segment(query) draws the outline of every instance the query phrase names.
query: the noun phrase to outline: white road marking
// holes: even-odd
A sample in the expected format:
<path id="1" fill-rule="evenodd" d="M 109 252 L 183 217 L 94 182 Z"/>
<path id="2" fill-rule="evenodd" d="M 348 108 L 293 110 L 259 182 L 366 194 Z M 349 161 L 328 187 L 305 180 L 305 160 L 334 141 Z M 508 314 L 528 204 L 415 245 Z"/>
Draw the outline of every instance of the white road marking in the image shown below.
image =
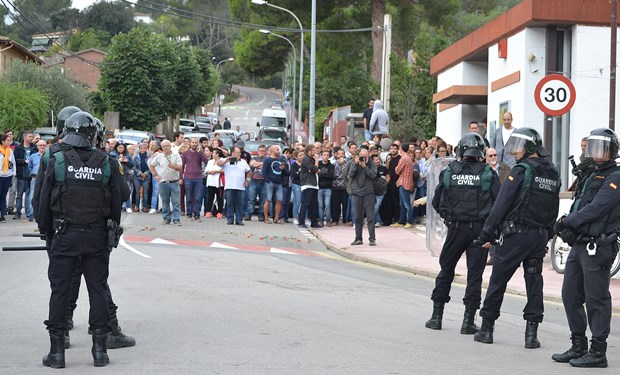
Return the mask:
<path id="1" fill-rule="evenodd" d="M 132 252 L 143 257 L 151 259 L 152 257 L 145 254 L 139 251 L 126 243 L 123 236 L 122 235 L 119 241 L 119 245 Z"/>
<path id="2" fill-rule="evenodd" d="M 216 242 L 214 242 L 209 246 L 212 247 L 217 248 L 232 249 L 237 250 L 237 248 L 231 246 Z"/>
<path id="3" fill-rule="evenodd" d="M 285 254 L 298 255 L 298 254 L 284 250 L 272 247 L 270 250 L 270 253 L 278 253 Z"/>
<path id="4" fill-rule="evenodd" d="M 159 238 L 155 238 L 155 239 L 149 242 L 149 243 L 156 244 L 176 245 L 177 245 L 176 243 L 163 239 Z"/>
<path id="5" fill-rule="evenodd" d="M 247 110 L 243 119 L 248 119 L 249 110 Z"/>

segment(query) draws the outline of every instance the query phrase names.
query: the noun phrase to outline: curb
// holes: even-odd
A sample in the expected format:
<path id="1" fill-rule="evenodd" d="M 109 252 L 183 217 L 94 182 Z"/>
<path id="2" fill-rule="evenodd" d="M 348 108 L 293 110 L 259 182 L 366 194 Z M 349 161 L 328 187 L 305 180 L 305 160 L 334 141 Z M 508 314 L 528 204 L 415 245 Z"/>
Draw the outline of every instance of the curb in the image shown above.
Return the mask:
<path id="1" fill-rule="evenodd" d="M 368 263 L 379 266 L 398 270 L 413 274 L 430 278 L 436 278 L 438 272 L 426 269 L 414 267 L 402 266 L 382 261 L 369 258 L 355 254 L 349 252 L 334 245 L 320 236 L 315 231 L 311 231 L 319 241 L 320 241 L 331 251 L 350 260 Z M 519 296 L 525 296 L 527 295 L 525 291 L 521 291 L 507 286 L 506 293 Z M 542 298 L 546 301 L 562 304 L 562 300 L 561 297 L 553 296 L 545 296 Z M 454 282 L 462 285 L 466 285 L 466 277 L 461 275 L 455 275 Z M 612 314 L 616 315 L 620 314 L 620 306 L 612 306 Z M 488 290 L 488 281 L 483 280 L 482 287 Z"/>

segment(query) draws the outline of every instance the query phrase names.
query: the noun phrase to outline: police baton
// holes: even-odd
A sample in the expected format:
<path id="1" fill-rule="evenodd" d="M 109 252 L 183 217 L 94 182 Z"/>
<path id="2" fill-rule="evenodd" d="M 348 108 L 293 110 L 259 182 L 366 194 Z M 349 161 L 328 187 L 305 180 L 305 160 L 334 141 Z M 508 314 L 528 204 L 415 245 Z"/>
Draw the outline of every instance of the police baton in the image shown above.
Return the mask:
<path id="1" fill-rule="evenodd" d="M 43 251 L 43 250 L 47 251 L 48 247 L 44 245 L 36 245 L 32 246 L 3 246 L 1 251 Z M 37 233 L 23 233 L 23 237 L 38 238 L 45 241 L 45 234 Z"/>

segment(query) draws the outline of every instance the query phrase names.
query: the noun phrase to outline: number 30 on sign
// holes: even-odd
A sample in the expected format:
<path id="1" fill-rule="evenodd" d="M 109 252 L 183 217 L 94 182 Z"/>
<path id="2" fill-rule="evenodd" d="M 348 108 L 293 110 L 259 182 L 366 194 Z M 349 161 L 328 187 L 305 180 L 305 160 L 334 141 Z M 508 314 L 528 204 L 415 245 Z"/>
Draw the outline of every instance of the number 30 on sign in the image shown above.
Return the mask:
<path id="1" fill-rule="evenodd" d="M 553 116 L 560 116 L 570 111 L 575 102 L 576 96 L 576 91 L 574 86 L 570 80 L 564 76 L 559 74 L 554 74 L 546 76 L 540 80 L 536 87 L 534 95 L 536 104 L 545 114 Z"/>

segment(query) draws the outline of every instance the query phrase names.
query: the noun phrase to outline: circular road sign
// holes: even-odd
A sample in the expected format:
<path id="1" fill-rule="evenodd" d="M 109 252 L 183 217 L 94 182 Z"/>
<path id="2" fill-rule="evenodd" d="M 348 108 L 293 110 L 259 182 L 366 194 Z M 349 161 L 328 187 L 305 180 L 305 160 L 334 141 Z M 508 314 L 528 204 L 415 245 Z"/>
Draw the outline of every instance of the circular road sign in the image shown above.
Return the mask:
<path id="1" fill-rule="evenodd" d="M 575 102 L 576 96 L 576 91 L 574 86 L 570 80 L 564 76 L 559 74 L 552 74 L 546 76 L 540 80 L 535 89 L 534 97 L 537 105 L 545 114 L 553 116 L 560 116 L 566 113 L 571 109 Z"/>

